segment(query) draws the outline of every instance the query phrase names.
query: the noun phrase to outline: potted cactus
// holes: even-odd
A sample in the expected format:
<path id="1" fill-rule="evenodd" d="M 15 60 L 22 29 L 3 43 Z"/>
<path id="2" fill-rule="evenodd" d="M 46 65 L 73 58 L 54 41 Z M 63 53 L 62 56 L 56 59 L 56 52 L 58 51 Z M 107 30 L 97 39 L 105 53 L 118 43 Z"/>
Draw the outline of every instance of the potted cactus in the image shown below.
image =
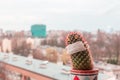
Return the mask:
<path id="1" fill-rule="evenodd" d="M 71 76 L 71 80 L 97 80 L 98 70 L 96 69 L 94 69 L 92 56 L 91 55 L 89 48 L 89 46 L 82 35 L 78 33 L 73 32 L 69 34 L 68 35 L 66 38 L 66 48 L 67 52 L 71 55 L 71 60 L 72 64 L 70 65 L 72 65 Z"/>

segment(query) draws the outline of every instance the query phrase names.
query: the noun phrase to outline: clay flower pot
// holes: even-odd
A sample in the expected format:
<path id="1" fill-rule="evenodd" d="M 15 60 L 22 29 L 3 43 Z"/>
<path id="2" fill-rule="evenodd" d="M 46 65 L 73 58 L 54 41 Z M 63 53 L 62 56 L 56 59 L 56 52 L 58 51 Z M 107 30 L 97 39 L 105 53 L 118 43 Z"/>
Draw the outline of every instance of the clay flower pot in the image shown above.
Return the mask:
<path id="1" fill-rule="evenodd" d="M 73 70 L 69 71 L 71 72 L 70 76 L 70 80 L 98 80 L 98 69 L 93 69 L 95 70 Z"/>

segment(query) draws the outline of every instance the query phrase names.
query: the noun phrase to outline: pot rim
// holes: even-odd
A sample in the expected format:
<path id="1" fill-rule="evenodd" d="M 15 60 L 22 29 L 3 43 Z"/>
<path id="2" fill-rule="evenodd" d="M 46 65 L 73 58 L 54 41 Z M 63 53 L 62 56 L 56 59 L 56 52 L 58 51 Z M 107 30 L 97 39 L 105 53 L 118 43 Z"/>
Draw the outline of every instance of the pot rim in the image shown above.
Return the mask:
<path id="1" fill-rule="evenodd" d="M 98 69 L 88 70 L 75 70 L 73 69 L 69 71 L 74 74 L 98 74 L 99 70 Z"/>

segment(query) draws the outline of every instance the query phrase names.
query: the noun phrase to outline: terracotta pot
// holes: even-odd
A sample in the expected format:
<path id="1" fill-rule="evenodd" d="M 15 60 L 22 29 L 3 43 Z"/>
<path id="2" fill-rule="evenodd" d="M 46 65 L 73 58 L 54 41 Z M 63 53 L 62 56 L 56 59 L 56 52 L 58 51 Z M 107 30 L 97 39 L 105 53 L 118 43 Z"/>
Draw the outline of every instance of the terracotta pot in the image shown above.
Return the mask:
<path id="1" fill-rule="evenodd" d="M 71 70 L 70 73 L 71 71 L 70 77 L 71 79 L 69 80 L 98 80 L 98 69 L 93 69 L 95 70 Z"/>

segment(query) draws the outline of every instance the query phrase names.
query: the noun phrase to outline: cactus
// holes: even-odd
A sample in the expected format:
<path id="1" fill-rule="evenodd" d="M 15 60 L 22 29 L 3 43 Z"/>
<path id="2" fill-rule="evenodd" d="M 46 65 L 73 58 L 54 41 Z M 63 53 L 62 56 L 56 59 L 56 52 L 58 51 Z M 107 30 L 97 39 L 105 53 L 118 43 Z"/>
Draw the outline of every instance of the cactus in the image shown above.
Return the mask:
<path id="1" fill-rule="evenodd" d="M 93 68 L 93 62 L 92 57 L 90 51 L 88 47 L 88 45 L 85 40 L 81 34 L 75 33 L 74 32 L 69 34 L 68 35 L 66 38 L 66 46 L 70 46 L 69 45 L 77 42 L 81 42 L 83 45 L 84 49 L 77 52 L 71 54 L 71 58 L 72 64 L 73 69 L 78 70 L 92 70 Z M 76 47 L 78 46 L 74 47 L 74 48 L 78 48 Z"/>

